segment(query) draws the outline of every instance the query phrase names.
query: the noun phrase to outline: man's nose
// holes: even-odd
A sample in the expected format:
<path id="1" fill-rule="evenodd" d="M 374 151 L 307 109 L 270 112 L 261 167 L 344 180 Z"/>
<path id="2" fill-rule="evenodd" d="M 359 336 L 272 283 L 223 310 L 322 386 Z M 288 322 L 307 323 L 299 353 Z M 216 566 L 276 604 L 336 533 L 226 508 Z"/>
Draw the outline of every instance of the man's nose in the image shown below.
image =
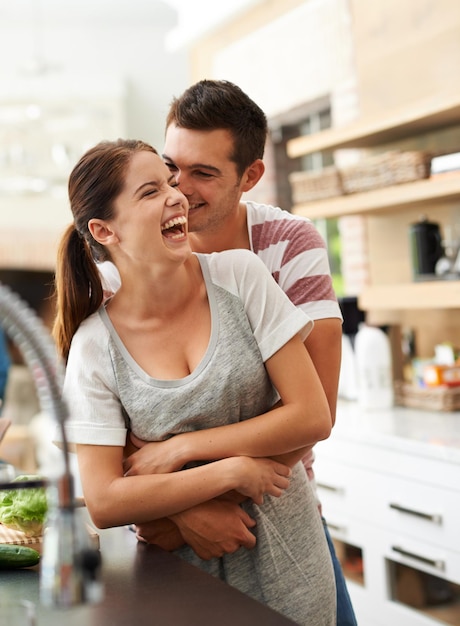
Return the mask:
<path id="1" fill-rule="evenodd" d="M 177 183 L 178 181 L 180 191 L 185 195 L 188 196 L 193 193 L 193 187 L 191 177 L 185 174 L 181 170 L 176 177 Z"/>

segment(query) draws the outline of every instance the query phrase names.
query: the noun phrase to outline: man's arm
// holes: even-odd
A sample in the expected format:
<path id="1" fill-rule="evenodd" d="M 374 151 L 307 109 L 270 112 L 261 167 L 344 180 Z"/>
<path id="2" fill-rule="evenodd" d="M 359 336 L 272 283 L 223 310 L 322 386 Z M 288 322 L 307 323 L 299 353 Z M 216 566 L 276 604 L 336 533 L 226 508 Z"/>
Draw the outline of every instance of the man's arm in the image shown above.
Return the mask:
<path id="1" fill-rule="evenodd" d="M 333 426 L 335 422 L 338 388 L 341 359 L 342 322 L 339 318 L 317 319 L 312 331 L 304 342 L 320 379 L 328 401 Z"/>
<path id="2" fill-rule="evenodd" d="M 136 526 L 136 535 L 139 540 L 158 545 L 168 551 L 175 550 L 185 544 L 189 545 L 201 559 L 207 560 L 220 557 L 225 554 L 233 553 L 241 547 L 248 549 L 254 548 L 257 539 L 250 530 L 256 523 L 237 503 L 228 499 L 223 498 L 209 501 L 174 516 L 170 518 L 142 524 Z"/>

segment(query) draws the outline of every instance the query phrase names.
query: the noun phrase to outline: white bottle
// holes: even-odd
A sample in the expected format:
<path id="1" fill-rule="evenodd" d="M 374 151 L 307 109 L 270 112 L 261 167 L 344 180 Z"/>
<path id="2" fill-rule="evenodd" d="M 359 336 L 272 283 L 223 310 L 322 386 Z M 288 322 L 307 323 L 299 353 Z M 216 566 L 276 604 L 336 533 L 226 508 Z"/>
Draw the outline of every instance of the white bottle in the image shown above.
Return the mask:
<path id="1" fill-rule="evenodd" d="M 394 403 L 394 395 L 392 375 L 392 363 L 390 342 L 387 336 L 381 329 L 364 324 L 361 324 L 355 339 L 355 349 L 358 383 L 358 403 L 361 407 L 369 409 L 386 409 L 392 407 Z"/>
<path id="2" fill-rule="evenodd" d="M 357 400 L 357 382 L 356 359 L 353 346 L 350 337 L 343 333 L 342 338 L 341 364 L 338 389 L 338 397 L 348 400 Z"/>

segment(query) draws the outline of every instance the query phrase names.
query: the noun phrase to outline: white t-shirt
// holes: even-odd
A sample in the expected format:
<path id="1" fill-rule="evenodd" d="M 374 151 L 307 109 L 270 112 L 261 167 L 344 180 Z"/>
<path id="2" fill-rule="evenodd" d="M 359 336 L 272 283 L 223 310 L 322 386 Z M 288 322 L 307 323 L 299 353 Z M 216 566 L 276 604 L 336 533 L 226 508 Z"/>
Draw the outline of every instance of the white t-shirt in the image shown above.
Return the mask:
<path id="1" fill-rule="evenodd" d="M 208 255 L 198 255 L 207 288 L 212 324 L 208 348 L 197 368 L 187 377 L 177 380 L 157 380 L 146 374 L 134 360 L 124 346 L 103 307 L 83 322 L 73 338 L 66 370 L 64 394 L 71 413 L 67 428 L 69 443 L 81 443 L 124 446 L 128 427 L 137 436 L 146 440 L 160 440 L 179 432 L 230 423 L 253 417 L 268 410 L 279 398 L 265 371 L 264 362 L 299 332 L 303 341 L 314 324 L 308 316 L 293 305 L 273 280 L 264 265 L 252 252 L 245 250 L 230 250 Z"/>
<path id="2" fill-rule="evenodd" d="M 268 410 L 278 398 L 263 364 L 297 333 L 304 339 L 313 326 L 312 320 L 291 302 L 277 285 L 260 259 L 249 250 L 230 250 L 209 255 L 198 254 L 207 290 L 211 314 L 211 330 L 208 348 L 197 368 L 189 376 L 176 380 L 157 380 L 147 375 L 130 356 L 112 325 L 104 307 L 81 324 L 72 341 L 65 379 L 65 395 L 70 411 L 70 420 L 66 426 L 69 442 L 124 446 L 128 426 L 139 437 L 149 440 L 161 440 L 173 434 L 228 424 L 251 418 Z M 289 487 L 280 498 L 266 496 L 261 507 L 248 500 L 240 505 L 255 521 L 256 547 L 251 550 L 241 549 L 207 561 L 201 560 L 187 544 L 176 551 L 177 555 L 290 618 L 299 625 L 335 626 L 335 581 L 329 553 L 315 499 L 301 462 L 294 466 Z"/>

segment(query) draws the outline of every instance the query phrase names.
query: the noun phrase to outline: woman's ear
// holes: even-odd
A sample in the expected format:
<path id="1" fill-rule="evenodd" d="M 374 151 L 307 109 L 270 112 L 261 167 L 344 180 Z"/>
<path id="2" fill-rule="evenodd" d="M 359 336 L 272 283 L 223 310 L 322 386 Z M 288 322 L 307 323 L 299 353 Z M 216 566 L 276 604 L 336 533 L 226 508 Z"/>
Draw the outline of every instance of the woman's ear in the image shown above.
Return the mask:
<path id="1" fill-rule="evenodd" d="M 95 241 L 102 245 L 106 245 L 113 244 L 117 240 L 115 232 L 112 230 L 106 221 L 98 219 L 91 219 L 88 223 L 88 229 L 92 236 Z"/>

